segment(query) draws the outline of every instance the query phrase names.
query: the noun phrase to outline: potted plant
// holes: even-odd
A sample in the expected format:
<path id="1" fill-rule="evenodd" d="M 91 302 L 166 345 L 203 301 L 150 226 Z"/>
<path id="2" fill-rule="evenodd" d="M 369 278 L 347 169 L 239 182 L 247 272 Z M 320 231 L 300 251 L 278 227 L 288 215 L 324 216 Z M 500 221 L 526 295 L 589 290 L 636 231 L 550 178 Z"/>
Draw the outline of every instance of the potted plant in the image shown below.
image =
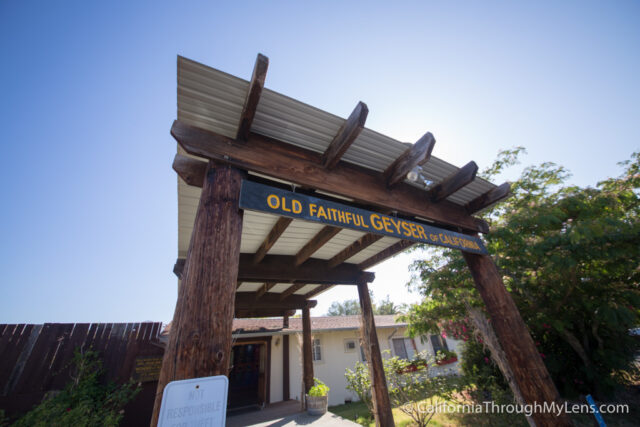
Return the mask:
<path id="1" fill-rule="evenodd" d="M 314 378 L 314 386 L 310 388 L 309 392 L 306 396 L 307 406 L 307 410 L 308 414 L 313 415 L 322 415 L 327 412 L 328 404 L 328 397 L 329 387 L 324 384 L 323 382 L 316 378 Z"/>
<path id="2" fill-rule="evenodd" d="M 453 363 L 457 361 L 457 354 L 453 351 L 449 350 L 446 350 L 442 351 L 438 351 L 438 353 L 436 359 L 436 364 L 439 365 L 444 365 Z"/>

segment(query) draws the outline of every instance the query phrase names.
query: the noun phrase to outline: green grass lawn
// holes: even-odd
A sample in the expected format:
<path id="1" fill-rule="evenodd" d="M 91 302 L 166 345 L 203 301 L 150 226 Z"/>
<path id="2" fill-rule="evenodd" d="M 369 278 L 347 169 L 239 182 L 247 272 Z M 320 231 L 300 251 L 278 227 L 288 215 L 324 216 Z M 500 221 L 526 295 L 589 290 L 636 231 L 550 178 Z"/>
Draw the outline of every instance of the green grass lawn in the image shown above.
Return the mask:
<path id="1" fill-rule="evenodd" d="M 521 415 L 513 415 L 509 416 L 494 414 L 466 414 L 456 413 L 452 414 L 438 413 L 431 420 L 428 426 L 467 426 L 528 427 L 525 417 Z M 354 402 L 346 404 L 329 407 L 329 411 L 344 418 L 365 426 L 376 426 L 368 409 L 363 402 Z M 631 414 L 619 415 L 608 414 L 603 418 L 609 427 L 628 427 L 640 425 L 640 416 L 636 408 L 631 408 Z M 399 427 L 412 426 L 413 420 L 397 408 L 393 408 L 394 423 Z M 580 427 L 594 426 L 595 419 L 592 415 L 584 414 L 573 414 L 572 418 L 576 426 Z"/>

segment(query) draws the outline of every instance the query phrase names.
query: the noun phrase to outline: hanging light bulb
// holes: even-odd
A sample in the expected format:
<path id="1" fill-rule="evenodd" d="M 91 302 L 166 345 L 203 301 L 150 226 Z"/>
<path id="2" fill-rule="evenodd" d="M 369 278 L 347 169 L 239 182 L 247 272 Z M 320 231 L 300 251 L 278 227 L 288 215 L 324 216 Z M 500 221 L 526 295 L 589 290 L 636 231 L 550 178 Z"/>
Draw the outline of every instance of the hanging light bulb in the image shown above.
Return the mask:
<path id="1" fill-rule="evenodd" d="M 420 166 L 416 166 L 408 173 L 406 178 L 411 181 L 414 182 L 418 182 L 418 180 L 422 171 L 422 169 Z"/>

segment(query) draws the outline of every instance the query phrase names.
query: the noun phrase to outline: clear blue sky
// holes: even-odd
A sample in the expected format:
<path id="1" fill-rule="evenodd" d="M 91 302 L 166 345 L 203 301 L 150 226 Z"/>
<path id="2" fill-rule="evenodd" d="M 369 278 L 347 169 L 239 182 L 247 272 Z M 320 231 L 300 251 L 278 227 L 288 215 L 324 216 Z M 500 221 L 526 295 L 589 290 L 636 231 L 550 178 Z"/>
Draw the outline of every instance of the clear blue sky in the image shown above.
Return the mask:
<path id="1" fill-rule="evenodd" d="M 59 322 L 171 320 L 176 296 L 176 280 L 171 271 L 177 252 L 177 179 L 170 166 L 176 146 L 168 131 L 176 115 L 176 55 L 183 55 L 248 80 L 258 51 L 271 58 L 266 86 L 345 118 L 360 99 L 369 105 L 368 127 L 401 140 L 414 141 L 428 129 L 438 138 L 434 154 L 459 166 L 473 159 L 484 168 L 501 148 L 524 144 L 529 152 L 525 164 L 554 161 L 572 170 L 574 184 L 590 185 L 621 170 L 615 165 L 640 147 L 640 3 L 632 1 L 494 2 L 352 2 L 318 1 L 166 2 L 0 2 L 2 165 L 0 169 L 0 322 Z M 382 267 L 373 291 L 378 298 L 390 293 L 398 302 L 414 299 L 404 289 L 406 261 Z M 333 300 L 356 296 L 350 289 L 320 297 L 320 315 Z"/>

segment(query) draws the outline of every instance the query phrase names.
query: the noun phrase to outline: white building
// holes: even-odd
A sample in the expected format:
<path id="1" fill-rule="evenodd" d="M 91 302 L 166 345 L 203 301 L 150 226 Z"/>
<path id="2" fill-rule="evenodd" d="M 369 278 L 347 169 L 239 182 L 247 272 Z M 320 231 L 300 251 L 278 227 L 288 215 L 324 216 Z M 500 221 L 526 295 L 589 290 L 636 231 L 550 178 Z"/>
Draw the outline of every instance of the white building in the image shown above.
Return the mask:
<path id="1" fill-rule="evenodd" d="M 234 319 L 233 366 L 230 374 L 229 407 L 234 408 L 272 403 L 290 399 L 300 400 L 302 391 L 302 323 L 300 318 L 290 318 L 288 328 L 283 328 L 283 318 L 264 318 L 260 319 Z M 344 371 L 348 368 L 353 369 L 357 361 L 365 360 L 359 342 L 360 316 L 336 316 L 332 317 L 311 317 L 314 376 L 330 386 L 329 405 L 338 405 L 350 400 L 358 400 L 357 396 L 348 390 Z M 383 357 L 397 356 L 411 359 L 417 352 L 425 351 L 430 355 L 434 355 L 434 349 L 446 348 L 459 354 L 458 347 L 459 341 L 443 338 L 437 335 L 413 339 L 405 337 L 407 323 L 395 323 L 393 315 L 375 316 L 379 343 Z M 458 361 L 435 368 L 438 372 L 458 370 Z"/>

